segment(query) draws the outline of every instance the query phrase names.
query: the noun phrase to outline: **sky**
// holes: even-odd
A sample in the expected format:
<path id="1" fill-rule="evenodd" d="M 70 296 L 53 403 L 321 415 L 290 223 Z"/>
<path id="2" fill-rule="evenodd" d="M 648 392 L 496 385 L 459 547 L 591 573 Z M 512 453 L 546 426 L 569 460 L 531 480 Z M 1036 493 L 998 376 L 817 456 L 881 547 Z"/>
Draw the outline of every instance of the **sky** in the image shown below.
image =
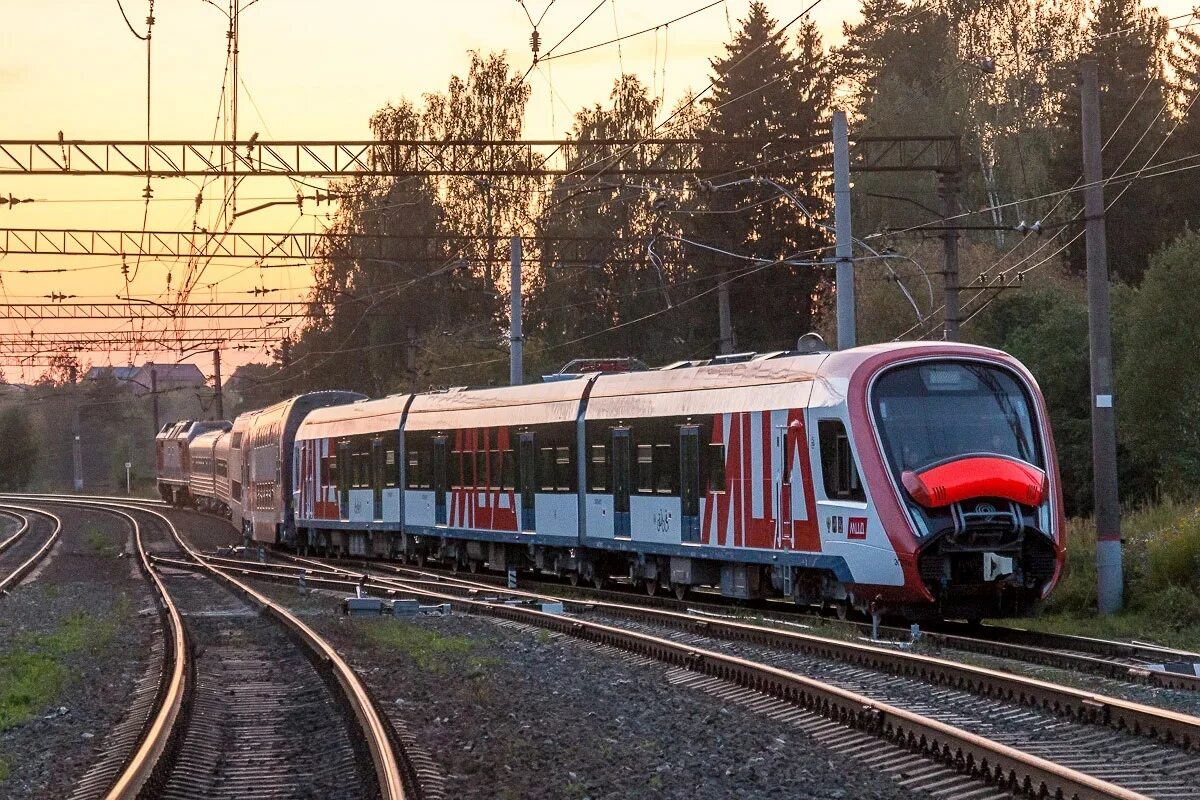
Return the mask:
<path id="1" fill-rule="evenodd" d="M 469 50 L 507 51 L 512 64 L 523 71 L 530 63 L 528 14 L 539 20 L 543 52 L 569 32 L 598 4 L 592 0 L 494 0 L 253 0 L 241 0 L 239 139 L 257 132 L 262 139 L 367 140 L 369 115 L 387 103 L 443 90 L 450 75 L 466 71 Z M 0 0 L 0 140 L 47 139 L 144 139 L 146 127 L 146 45 L 131 33 L 115 0 Z M 584 105 L 605 100 L 620 71 L 635 72 L 671 105 L 688 90 L 704 87 L 709 77 L 708 59 L 719 54 L 750 0 L 724 0 L 681 21 L 624 41 L 545 63 L 528 75 L 532 93 L 526 121 L 526 138 L 559 138 L 570 128 L 572 114 Z M 226 63 L 227 0 L 157 0 L 151 52 L 151 135 L 153 139 L 212 139 Z M 0 195 L 36 198 L 36 203 L 0 208 L 0 228 L 143 229 L 143 178 L 13 176 L 0 170 Z M 0 302 L 40 302 L 50 293 L 75 294 L 77 301 L 111 301 L 126 290 L 119 264 L 110 257 L 8 256 L 0 258 Z M 607 0 L 559 49 L 561 53 L 655 26 L 706 6 L 705 0 Z M 254 287 L 271 289 L 270 300 L 304 299 L 313 279 L 307 268 L 255 270 L 250 262 L 213 262 L 204 274 L 193 300 L 251 300 Z M 156 179 L 145 227 L 162 230 L 189 230 L 199 179 Z M 242 231 L 320 231 L 328 208 L 299 217 L 295 207 L 277 207 L 245 216 L 234 227 Z M 177 282 L 180 264 L 142 263 L 129 289 L 138 298 L 164 298 L 168 272 Z M 857 18 L 858 2 L 824 0 L 812 13 L 829 44 L 839 41 L 843 22 Z M 251 178 L 239 188 L 240 208 L 255 204 L 250 198 L 294 197 L 295 189 L 283 178 Z M 84 356 L 92 364 L 174 360 L 167 352 L 123 352 Z M 812 0 L 767 0 L 772 15 L 784 22 L 804 10 Z M 135 30 L 145 33 L 148 0 L 120 0 Z M 225 375 L 237 364 L 265 357 L 260 350 L 225 353 Z M 1163 0 L 1156 4 L 1167 16 L 1190 11 L 1192 0 Z M 63 324 L 21 322 L 0 330 L 63 330 Z M 205 202 L 198 219 L 202 226 L 215 226 L 218 202 Z M 43 370 L 4 367 L 9 381 L 30 380 Z M 67 268 L 72 272 L 28 275 L 13 270 Z M 208 356 L 193 359 L 208 374 Z M 96 322 L 82 324 L 78 330 L 101 330 Z M 219 198 L 220 180 L 206 194 Z"/>

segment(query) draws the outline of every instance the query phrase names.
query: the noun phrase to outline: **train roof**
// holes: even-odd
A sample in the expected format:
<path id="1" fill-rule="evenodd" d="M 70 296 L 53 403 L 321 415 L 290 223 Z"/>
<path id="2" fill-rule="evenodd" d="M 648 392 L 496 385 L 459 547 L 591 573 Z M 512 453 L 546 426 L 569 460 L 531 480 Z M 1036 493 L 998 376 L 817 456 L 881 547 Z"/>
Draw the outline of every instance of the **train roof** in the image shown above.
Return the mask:
<path id="1" fill-rule="evenodd" d="M 313 439 L 398 429 L 407 407 L 406 430 L 448 430 L 468 428 L 574 422 L 584 393 L 590 389 L 586 415 L 587 419 L 626 419 L 650 416 L 684 416 L 734 410 L 752 411 L 806 406 L 813 381 L 845 382 L 861 364 L 892 353 L 897 360 L 926 353 L 944 355 L 1002 354 L 998 351 L 973 345 L 938 342 L 900 342 L 869 345 L 848 350 L 807 353 L 771 353 L 732 363 L 677 364 L 661 369 L 621 373 L 591 373 L 568 379 L 519 386 L 458 389 L 413 395 L 404 394 L 315 409 L 306 415 L 296 439 Z"/>
<path id="2" fill-rule="evenodd" d="M 218 430 L 224 431 L 231 429 L 231 423 L 226 420 L 181 420 L 174 423 L 165 423 L 156 436 L 156 440 L 179 440 L 188 441 L 201 434 L 209 431 Z"/>
<path id="3" fill-rule="evenodd" d="M 218 429 L 207 431 L 194 437 L 191 441 L 189 446 L 196 447 L 213 447 L 219 439 L 230 434 L 227 427 Z"/>

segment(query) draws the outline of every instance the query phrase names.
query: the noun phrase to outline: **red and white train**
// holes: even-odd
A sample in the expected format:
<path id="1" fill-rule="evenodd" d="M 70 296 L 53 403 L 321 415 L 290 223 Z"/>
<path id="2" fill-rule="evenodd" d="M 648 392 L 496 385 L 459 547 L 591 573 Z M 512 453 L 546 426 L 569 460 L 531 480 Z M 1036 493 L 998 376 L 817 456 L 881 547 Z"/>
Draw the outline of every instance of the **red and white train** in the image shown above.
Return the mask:
<path id="1" fill-rule="evenodd" d="M 1053 444 L 1044 401 L 1034 380 L 1018 361 L 999 351 L 957 343 L 893 343 L 835 352 L 763 354 L 730 361 L 686 362 L 651 371 L 584 374 L 534 385 L 396 395 L 372 401 L 348 392 L 313 392 L 237 418 L 230 428 L 193 437 L 191 463 L 212 472 L 192 475 L 186 498 L 227 507 L 248 541 L 364 556 L 436 559 L 472 569 L 532 569 L 598 583 L 618 574 L 643 583 L 649 592 L 709 585 L 732 597 L 792 596 L 798 602 L 899 613 L 912 618 L 936 616 L 975 618 L 1021 613 L 1052 591 L 1064 559 L 1062 505 Z"/>

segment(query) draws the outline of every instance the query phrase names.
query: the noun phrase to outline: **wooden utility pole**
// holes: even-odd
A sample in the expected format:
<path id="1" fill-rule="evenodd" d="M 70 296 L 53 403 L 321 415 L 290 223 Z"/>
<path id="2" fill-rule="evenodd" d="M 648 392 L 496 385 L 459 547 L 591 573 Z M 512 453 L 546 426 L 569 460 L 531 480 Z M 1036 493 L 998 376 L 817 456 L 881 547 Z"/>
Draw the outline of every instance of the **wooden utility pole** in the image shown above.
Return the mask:
<path id="1" fill-rule="evenodd" d="M 1106 247 L 1105 209 L 1097 63 L 1089 58 L 1082 63 L 1081 92 L 1083 173 L 1085 202 L 1087 279 L 1093 460 L 1094 512 L 1097 534 L 1097 578 L 1098 606 L 1101 613 L 1110 614 L 1119 610 L 1123 602 L 1123 576 L 1116 452 L 1116 440 L 1110 320 L 1109 281 Z"/>

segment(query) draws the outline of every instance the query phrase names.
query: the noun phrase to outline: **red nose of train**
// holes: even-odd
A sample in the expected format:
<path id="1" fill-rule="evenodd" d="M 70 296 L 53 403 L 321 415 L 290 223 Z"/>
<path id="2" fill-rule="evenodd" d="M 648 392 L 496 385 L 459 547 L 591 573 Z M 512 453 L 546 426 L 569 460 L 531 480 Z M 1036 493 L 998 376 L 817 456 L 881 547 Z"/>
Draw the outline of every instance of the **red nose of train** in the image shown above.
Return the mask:
<path id="1" fill-rule="evenodd" d="M 1047 473 L 1037 467 L 1021 460 L 997 455 L 966 455 L 919 470 L 905 470 L 901 476 L 902 484 L 916 502 L 926 508 L 944 507 L 965 500 L 978 497 L 990 497 L 1007 499 L 1026 506 L 1039 506 L 1048 492 Z"/>

